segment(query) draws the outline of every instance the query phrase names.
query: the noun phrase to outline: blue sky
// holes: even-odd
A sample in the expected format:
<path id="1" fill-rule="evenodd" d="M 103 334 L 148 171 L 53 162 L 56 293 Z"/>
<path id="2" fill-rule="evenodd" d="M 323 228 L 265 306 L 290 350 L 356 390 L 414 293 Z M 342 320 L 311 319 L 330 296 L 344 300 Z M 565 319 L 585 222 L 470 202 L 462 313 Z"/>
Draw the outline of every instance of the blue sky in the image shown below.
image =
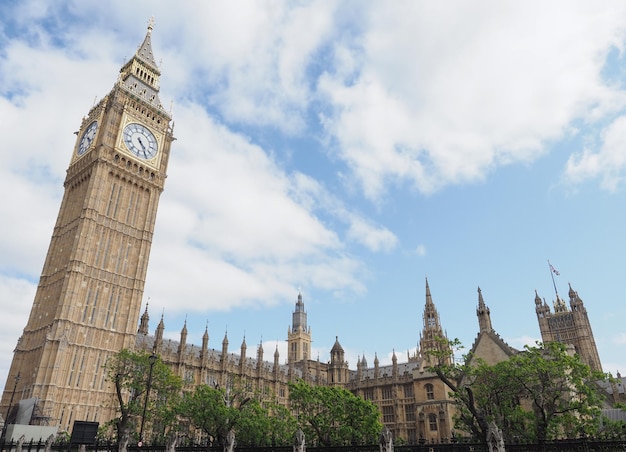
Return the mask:
<path id="1" fill-rule="evenodd" d="M 176 137 L 158 215 L 145 293 L 153 330 L 163 314 L 167 336 L 175 341 L 186 320 L 190 342 L 198 344 L 208 325 L 211 346 L 219 349 L 225 332 L 235 353 L 245 336 L 250 356 L 261 342 L 269 358 L 277 345 L 286 360 L 285 341 L 298 292 L 302 292 L 313 337 L 313 351 L 325 362 L 337 335 L 352 369 L 358 356 L 389 362 L 394 349 L 401 360 L 419 343 L 427 277 L 446 334 L 470 347 L 477 333 L 477 289 L 480 285 L 496 331 L 511 345 L 519 348 L 540 338 L 534 307 L 535 289 L 550 305 L 555 296 L 547 259 L 561 272 L 554 278 L 560 295 L 566 296 L 569 282 L 585 302 L 605 372 L 625 371 L 626 307 L 621 289 L 625 270 L 626 79 L 623 49 L 626 42 L 626 5 L 622 2 L 363 2 L 304 1 L 300 2 L 26 1 L 0 3 L 0 133 L 2 137 L 0 175 L 0 302 L 4 322 L 0 334 L 0 380 L 5 381 L 15 343 L 25 326 L 63 192 L 63 179 L 75 145 L 75 133 L 92 104 L 110 91 L 120 68 L 142 42 L 149 18 L 154 16 L 153 51 L 161 66 L 161 101 L 173 111 Z"/>

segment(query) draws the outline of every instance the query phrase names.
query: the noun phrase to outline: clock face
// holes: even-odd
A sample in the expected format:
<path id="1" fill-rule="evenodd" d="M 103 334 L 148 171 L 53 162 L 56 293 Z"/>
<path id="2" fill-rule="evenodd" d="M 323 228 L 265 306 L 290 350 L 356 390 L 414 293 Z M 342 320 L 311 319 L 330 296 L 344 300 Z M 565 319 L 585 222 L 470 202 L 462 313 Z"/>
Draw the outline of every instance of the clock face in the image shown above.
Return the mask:
<path id="1" fill-rule="evenodd" d="M 144 159 L 151 159 L 156 156 L 158 149 L 157 141 L 153 133 L 146 127 L 137 123 L 131 123 L 124 128 L 123 137 L 124 142 L 129 151 L 138 157 Z"/>
<path id="2" fill-rule="evenodd" d="M 89 148 L 93 142 L 95 138 L 96 133 L 98 124 L 97 125 L 97 121 L 93 121 L 87 128 L 83 134 L 78 147 L 77 154 L 80 155 L 84 154 Z"/>

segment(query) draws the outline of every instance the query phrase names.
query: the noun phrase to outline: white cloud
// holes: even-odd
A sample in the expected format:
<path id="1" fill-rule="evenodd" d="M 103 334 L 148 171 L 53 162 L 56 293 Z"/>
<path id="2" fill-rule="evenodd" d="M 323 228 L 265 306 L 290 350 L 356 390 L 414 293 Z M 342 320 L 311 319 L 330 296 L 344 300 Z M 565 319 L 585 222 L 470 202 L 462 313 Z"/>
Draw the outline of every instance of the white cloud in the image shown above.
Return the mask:
<path id="1" fill-rule="evenodd" d="M 415 252 L 417 255 L 422 257 L 426 255 L 427 253 L 425 245 L 421 244 L 416 247 Z"/>
<path id="2" fill-rule="evenodd" d="M 301 175 L 289 176 L 260 148 L 215 122 L 198 106 L 179 107 L 176 119 L 182 125 L 175 130 L 177 136 L 170 163 L 168 185 L 163 196 L 146 294 L 159 294 L 152 298 L 154 305 L 169 304 L 170 309 L 227 309 L 250 302 L 272 304 L 292 298 L 295 283 L 332 290 L 364 291 L 364 287 L 357 277 L 362 270 L 360 262 L 346 253 L 340 237 L 326 226 L 313 212 L 325 209 L 325 191 L 311 180 Z M 177 288 L 161 272 L 173 266 L 187 277 L 187 282 Z"/>
<path id="3" fill-rule="evenodd" d="M 397 238 L 392 232 L 385 228 L 376 227 L 364 218 L 355 217 L 350 225 L 350 227 L 347 234 L 348 238 L 364 245 L 369 249 L 373 251 L 388 251 L 394 248 L 397 243 Z"/>
<path id="4" fill-rule="evenodd" d="M 597 119 L 626 105 L 624 93 L 602 81 L 601 73 L 608 49 L 623 39 L 624 29 L 620 14 L 610 8 L 599 9 L 589 3 L 524 3 L 453 3 L 437 4 L 404 2 L 391 4 L 373 4 L 369 11 L 369 28 L 364 32 L 359 44 L 338 42 L 335 55 L 341 59 L 337 67 L 352 66 L 352 56 L 360 53 L 358 76 L 351 75 L 346 79 L 344 70 L 324 73 L 318 86 L 330 105 L 323 122 L 328 133 L 335 138 L 338 155 L 347 161 L 369 199 L 377 199 L 386 192 L 388 185 L 408 183 L 427 193 L 449 184 L 480 180 L 495 166 L 534 159 L 544 151 L 545 144 L 570 132 L 570 123 L 577 118 Z"/>
<path id="5" fill-rule="evenodd" d="M 482 180 L 501 165 L 532 161 L 546 151 L 546 144 L 592 124 L 599 139 L 569 160 L 565 175 L 573 182 L 599 177 L 606 189 L 617 189 L 623 178 L 625 158 L 619 147 L 626 137 L 622 111 L 626 103 L 624 92 L 601 77 L 608 51 L 623 47 L 625 3 L 615 1 L 601 8 L 590 2 L 473 3 L 449 2 L 338 3 L 321 1 L 282 3 L 199 2 L 173 9 L 171 2 L 113 0 L 109 2 L 65 2 L 63 11 L 42 1 L 19 2 L 1 22 L 15 27 L 3 37 L 0 59 L 0 133 L 3 137 L 0 191 L 12 194 L 0 204 L 0 269 L 10 272 L 0 284 L 8 300 L 20 300 L 29 307 L 46 250 L 63 189 L 62 183 L 81 116 L 111 88 L 123 59 L 129 57 L 146 32 L 137 17 L 157 16 L 153 43 L 157 59 L 163 58 L 162 99 L 166 106 L 175 98 L 176 135 L 165 192 L 161 201 L 146 288 L 151 308 L 184 311 L 225 310 L 254 303 L 270 305 L 292 299 L 296 284 L 337 295 L 366 293 L 370 273 L 360 252 L 393 252 L 400 241 L 388 218 L 376 221 L 358 208 L 363 196 L 380 204 L 391 187 L 409 185 L 427 194 L 452 184 Z M 262 139 L 275 130 L 286 140 L 303 134 L 313 141 L 320 138 L 319 154 L 329 158 L 323 175 L 302 165 L 299 171 L 280 164 Z M 6 338 L 17 338 L 27 316 L 10 324 Z M 343 182 L 347 193 L 335 193 L 335 183 Z M 321 117 L 322 136 L 310 117 Z M 427 248 L 420 244 L 414 251 L 423 257 Z M 331 179 L 349 173 L 352 180 Z"/>
<path id="6" fill-rule="evenodd" d="M 23 279 L 0 274 L 0 299 L 3 305 L 3 327 L 0 331 L 0 356 L 5 357 L 10 357 L 17 344 L 17 341 L 20 336 L 25 325 L 35 292 L 35 285 Z M 0 362 L 0 380 L 5 381 L 10 365 L 10 360 L 2 359 Z"/>
<path id="7" fill-rule="evenodd" d="M 605 128 L 601 136 L 601 142 L 597 151 L 587 148 L 581 152 L 573 155 L 568 160 L 564 176 L 568 183 L 577 184 L 583 181 L 594 178 L 600 178 L 602 187 L 610 191 L 614 191 L 622 184 L 626 167 L 626 152 L 624 152 L 624 143 L 626 143 L 626 116 L 619 116 Z"/>

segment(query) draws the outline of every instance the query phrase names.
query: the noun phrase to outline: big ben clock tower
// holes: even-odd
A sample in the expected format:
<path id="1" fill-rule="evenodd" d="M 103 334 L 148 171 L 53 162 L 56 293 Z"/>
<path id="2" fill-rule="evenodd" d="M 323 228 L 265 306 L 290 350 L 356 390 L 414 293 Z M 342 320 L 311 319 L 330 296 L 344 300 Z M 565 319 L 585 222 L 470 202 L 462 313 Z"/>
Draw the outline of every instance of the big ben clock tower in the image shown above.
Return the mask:
<path id="1" fill-rule="evenodd" d="M 25 399 L 36 400 L 35 416 L 31 423 L 57 425 L 63 429 L 70 429 L 74 420 L 106 422 L 114 416 L 111 384 L 106 381 L 103 367 L 109 355 L 134 346 L 159 198 L 164 186 L 171 144 L 174 139 L 170 115 L 163 109 L 159 97 L 160 72 L 152 53 L 151 39 L 152 25 L 151 20 L 145 39 L 133 57 L 121 68 L 118 80 L 111 91 L 83 117 L 64 184 L 65 191 L 28 321 L 17 343 L 0 406 L 1 413 L 6 413 L 10 403 Z"/>

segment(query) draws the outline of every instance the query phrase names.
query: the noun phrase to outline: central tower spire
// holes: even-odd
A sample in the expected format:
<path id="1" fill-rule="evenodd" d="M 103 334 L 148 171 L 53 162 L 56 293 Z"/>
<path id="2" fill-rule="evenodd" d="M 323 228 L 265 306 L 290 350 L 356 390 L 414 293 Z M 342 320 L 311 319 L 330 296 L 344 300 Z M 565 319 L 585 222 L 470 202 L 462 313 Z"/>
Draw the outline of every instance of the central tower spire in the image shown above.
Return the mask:
<path id="1" fill-rule="evenodd" d="M 423 329 L 420 335 L 420 351 L 425 357 L 426 362 L 431 360 L 431 359 L 427 352 L 432 351 L 444 351 L 445 345 L 447 338 L 441 326 L 439 316 L 431 295 L 428 281 L 426 278 L 426 299 L 423 316 Z"/>
<path id="2" fill-rule="evenodd" d="M 311 330 L 307 326 L 307 314 L 305 310 L 301 292 L 298 294 L 297 300 L 292 317 L 292 324 L 288 332 L 288 362 L 293 363 L 310 360 Z"/>

